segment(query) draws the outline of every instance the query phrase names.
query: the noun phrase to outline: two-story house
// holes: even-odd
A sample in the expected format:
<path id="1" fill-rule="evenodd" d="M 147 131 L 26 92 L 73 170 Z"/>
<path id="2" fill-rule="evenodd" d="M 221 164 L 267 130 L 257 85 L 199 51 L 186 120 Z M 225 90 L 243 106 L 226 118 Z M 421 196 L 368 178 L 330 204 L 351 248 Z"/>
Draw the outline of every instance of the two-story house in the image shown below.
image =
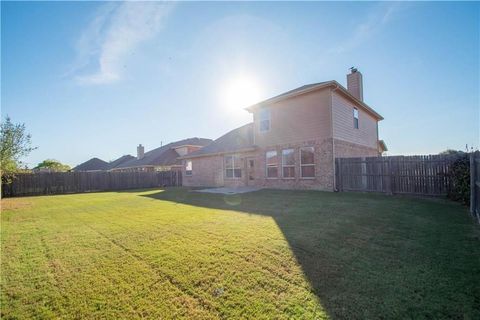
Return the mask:
<path id="1" fill-rule="evenodd" d="M 297 188 L 334 190 L 335 168 L 335 157 L 377 156 L 386 148 L 383 142 L 379 142 L 378 133 L 378 122 L 383 118 L 363 101 L 363 85 L 361 72 L 353 69 L 347 76 L 347 89 L 335 81 L 329 81 L 306 85 L 279 95 L 246 108 L 253 116 L 253 122 L 231 131 L 199 150 L 184 156 L 183 185 L 188 186 L 255 186 L 260 187 L 293 189 Z"/>

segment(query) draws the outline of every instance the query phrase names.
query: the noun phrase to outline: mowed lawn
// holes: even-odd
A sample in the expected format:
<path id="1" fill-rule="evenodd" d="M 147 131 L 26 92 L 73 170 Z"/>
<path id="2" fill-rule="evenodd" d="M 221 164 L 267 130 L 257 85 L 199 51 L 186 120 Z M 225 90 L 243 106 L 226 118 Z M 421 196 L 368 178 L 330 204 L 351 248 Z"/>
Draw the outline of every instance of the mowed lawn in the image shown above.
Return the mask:
<path id="1" fill-rule="evenodd" d="M 117 319 L 153 318 L 158 319 L 440 319 L 480 319 L 480 228 L 472 223 L 466 208 L 450 201 L 367 194 L 332 193 L 309 191 L 280 191 L 264 190 L 253 193 L 227 196 L 192 192 L 181 188 L 175 189 L 33 197 L 2 200 L 1 227 L 1 319 L 53 318 L 78 319 L 90 318 Z"/>

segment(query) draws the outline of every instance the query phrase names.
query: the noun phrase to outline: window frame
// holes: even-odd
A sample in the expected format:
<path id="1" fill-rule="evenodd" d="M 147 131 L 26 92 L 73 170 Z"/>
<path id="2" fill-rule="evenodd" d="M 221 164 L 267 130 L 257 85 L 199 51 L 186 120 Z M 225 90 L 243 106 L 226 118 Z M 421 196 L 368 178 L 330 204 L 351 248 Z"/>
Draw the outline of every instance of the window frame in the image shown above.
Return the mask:
<path id="1" fill-rule="evenodd" d="M 268 108 L 261 108 L 259 111 L 259 132 L 262 133 L 269 132 L 271 129 L 271 110 Z M 262 123 L 266 121 L 268 121 L 268 129 L 264 130 L 262 130 Z M 268 115 L 268 119 L 262 119 L 262 112 L 267 112 Z"/>
<path id="2" fill-rule="evenodd" d="M 265 152 L 265 175 L 266 179 L 278 179 L 279 177 L 279 166 L 278 155 L 278 151 L 276 150 L 270 150 Z M 277 161 L 275 165 L 269 165 L 268 162 L 268 153 L 273 153 L 271 152 L 275 152 L 275 157 L 277 157 Z M 275 167 L 277 170 L 277 175 L 274 177 L 269 177 L 268 174 L 268 168 L 270 167 Z"/>
<path id="3" fill-rule="evenodd" d="M 354 129 L 359 129 L 359 112 L 358 108 L 354 107 L 353 110 L 353 125 Z"/>
<path id="4" fill-rule="evenodd" d="M 281 155 L 282 159 L 282 178 L 285 179 L 295 179 L 296 177 L 296 173 L 295 166 L 296 168 L 295 157 L 295 149 L 293 148 L 289 148 L 285 149 L 282 149 Z M 284 151 L 291 151 L 291 153 L 293 156 L 293 164 L 289 165 L 286 165 L 284 161 Z M 293 168 L 293 176 L 291 177 L 285 177 L 285 173 L 284 168 Z"/>
<path id="5" fill-rule="evenodd" d="M 192 176 L 193 172 L 193 161 L 191 160 L 186 160 L 185 169 L 185 175 L 188 176 Z M 188 170 L 189 165 L 190 163 L 190 170 Z"/>
<path id="6" fill-rule="evenodd" d="M 315 147 L 311 146 L 303 146 L 305 147 L 300 147 L 299 152 L 300 173 L 300 178 L 303 179 L 314 179 L 316 178 L 315 167 L 316 166 L 315 161 Z M 302 161 L 302 150 L 307 148 L 311 149 L 313 152 L 313 163 L 311 164 L 303 164 Z M 303 172 L 301 168 L 309 166 L 313 167 L 313 176 L 303 176 Z"/>
<path id="7" fill-rule="evenodd" d="M 225 155 L 224 158 L 224 175 L 225 179 L 240 179 L 242 178 L 242 174 L 241 159 L 239 155 L 235 154 L 230 154 L 232 155 Z M 232 165 L 231 167 L 227 167 L 226 160 L 227 158 L 231 158 Z M 238 158 L 238 163 L 239 161 L 240 165 L 238 168 L 235 166 L 236 160 L 235 162 L 235 158 Z M 232 172 L 232 176 L 230 177 L 228 176 L 227 171 L 227 170 L 231 170 Z M 235 175 L 236 170 L 240 170 L 240 175 L 238 176 Z"/>

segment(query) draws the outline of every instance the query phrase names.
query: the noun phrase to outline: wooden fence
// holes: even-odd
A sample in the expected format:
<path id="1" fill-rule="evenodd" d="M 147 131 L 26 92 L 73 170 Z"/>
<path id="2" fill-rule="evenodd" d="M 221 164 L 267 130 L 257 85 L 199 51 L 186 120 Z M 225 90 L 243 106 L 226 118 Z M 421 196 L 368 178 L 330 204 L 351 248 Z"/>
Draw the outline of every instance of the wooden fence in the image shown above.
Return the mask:
<path id="1" fill-rule="evenodd" d="M 349 191 L 382 192 L 392 194 L 405 194 L 435 196 L 446 196 L 452 186 L 452 181 L 450 178 L 450 170 L 452 165 L 455 160 L 459 159 L 460 155 L 430 155 L 428 156 L 398 156 L 378 157 L 356 158 L 336 158 L 336 189 L 340 191 Z"/>
<path id="2" fill-rule="evenodd" d="M 470 154 L 470 191 L 471 189 L 470 198 L 470 210 L 473 217 L 476 217 L 478 222 L 480 223 L 480 150 Z"/>
<path id="3" fill-rule="evenodd" d="M 175 171 L 153 172 L 113 172 L 99 171 L 97 172 L 76 172 L 54 173 L 18 174 L 10 184 L 2 184 L 2 197 L 57 194 L 76 193 L 99 191 L 119 190 L 173 186 L 182 186 L 182 177 L 181 172 Z"/>

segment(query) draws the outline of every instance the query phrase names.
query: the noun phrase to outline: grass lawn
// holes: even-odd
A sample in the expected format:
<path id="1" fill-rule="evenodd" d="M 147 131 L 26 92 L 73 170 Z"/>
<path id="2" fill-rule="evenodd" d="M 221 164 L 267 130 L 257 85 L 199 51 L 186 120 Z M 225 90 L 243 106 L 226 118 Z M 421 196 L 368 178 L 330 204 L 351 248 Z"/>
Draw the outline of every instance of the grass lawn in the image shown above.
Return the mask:
<path id="1" fill-rule="evenodd" d="M 480 319 L 480 228 L 472 223 L 466 208 L 451 202 L 435 199 L 420 199 L 367 194 L 330 193 L 310 191 L 280 191 L 264 190 L 254 193 L 229 196 L 188 192 L 185 188 L 21 198 L 2 200 L 1 227 L 1 319 L 54 318 L 75 318 L 236 319 L 240 318 L 261 319 L 442 319 Z"/>

